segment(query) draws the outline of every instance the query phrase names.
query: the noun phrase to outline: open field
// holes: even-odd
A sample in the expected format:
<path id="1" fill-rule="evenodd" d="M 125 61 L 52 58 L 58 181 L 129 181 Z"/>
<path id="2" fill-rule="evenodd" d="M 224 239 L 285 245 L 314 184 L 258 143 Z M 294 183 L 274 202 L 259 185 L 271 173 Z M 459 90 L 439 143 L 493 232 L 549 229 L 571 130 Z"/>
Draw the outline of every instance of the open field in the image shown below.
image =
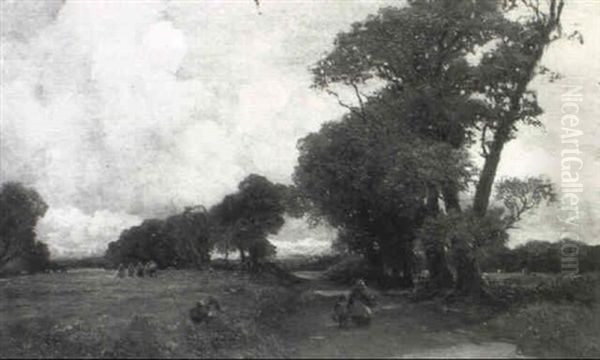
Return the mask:
<path id="1" fill-rule="evenodd" d="M 276 311 L 277 301 L 286 301 L 288 293 L 281 287 L 250 282 L 247 276 L 229 272 L 162 271 L 157 278 L 114 278 L 114 272 L 97 269 L 82 269 L 63 274 L 42 274 L 0 279 L 0 352 L 2 357 L 21 357 L 132 356 L 148 356 L 153 357 L 176 356 L 204 357 L 209 356 L 247 357 L 283 355 L 276 341 L 263 327 L 270 320 L 261 313 L 263 305 Z M 199 300 L 209 295 L 215 296 L 223 307 L 223 314 L 209 324 L 193 324 L 188 317 L 189 309 Z"/>
<path id="2" fill-rule="evenodd" d="M 232 271 L 162 271 L 157 278 L 114 278 L 114 272 L 100 269 L 78 269 L 67 273 L 31 275 L 0 279 L 0 357 L 330 357 L 426 357 L 455 356 L 514 357 L 559 354 L 574 356 L 599 354 L 600 315 L 597 306 L 584 306 L 574 301 L 540 301 L 520 303 L 509 309 L 497 312 L 472 304 L 460 302 L 449 305 L 440 299 L 416 302 L 411 300 L 410 290 L 378 292 L 379 304 L 375 309 L 373 324 L 368 328 L 339 329 L 331 319 L 331 308 L 338 294 L 348 291 L 348 287 L 334 284 L 321 278 L 323 271 L 307 271 L 300 273 L 307 281 L 292 288 L 280 285 L 272 278 L 251 279 L 248 275 Z M 558 277 L 553 275 L 489 274 L 492 282 L 516 291 L 537 287 L 543 283 L 554 283 Z M 193 324 L 187 314 L 197 301 L 213 295 L 223 307 L 223 311 L 209 323 Z"/>

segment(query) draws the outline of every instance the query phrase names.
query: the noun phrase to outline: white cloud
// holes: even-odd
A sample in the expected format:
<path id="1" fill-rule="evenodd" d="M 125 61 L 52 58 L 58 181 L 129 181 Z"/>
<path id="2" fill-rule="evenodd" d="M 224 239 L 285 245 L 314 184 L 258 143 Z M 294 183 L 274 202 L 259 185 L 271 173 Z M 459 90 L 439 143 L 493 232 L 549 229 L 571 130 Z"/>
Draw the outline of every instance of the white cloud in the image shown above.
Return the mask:
<path id="1" fill-rule="evenodd" d="M 297 154 L 295 147 L 297 139 L 344 112 L 332 98 L 310 89 L 309 67 L 330 47 L 335 34 L 390 1 L 261 1 L 262 15 L 258 15 L 252 1 L 99 1 L 2 2 L 2 69 L 0 115 L 0 181 L 19 180 L 38 189 L 51 208 L 38 229 L 40 239 L 48 241 L 55 254 L 100 250 L 118 235 L 116 228 L 149 216 L 163 216 L 198 202 L 209 206 L 237 187 L 237 183 L 250 172 L 260 172 L 275 181 L 289 182 Z M 527 149 L 527 166 L 516 160 L 502 163 L 504 173 L 544 170 L 550 140 L 538 136 L 538 150 Z M 515 156 L 524 156 L 517 144 Z M 589 45 L 581 54 L 589 54 Z M 579 59 L 587 64 L 594 60 Z"/>
<path id="2" fill-rule="evenodd" d="M 50 208 L 47 213 L 40 221 L 37 228 L 38 232 L 43 234 L 53 256 L 101 255 L 106 249 L 107 243 L 117 239 L 122 230 L 141 223 L 143 219 L 121 212 L 111 212 L 104 210 L 97 211 L 90 215 L 84 213 L 76 207 L 67 207 L 63 208 Z"/>

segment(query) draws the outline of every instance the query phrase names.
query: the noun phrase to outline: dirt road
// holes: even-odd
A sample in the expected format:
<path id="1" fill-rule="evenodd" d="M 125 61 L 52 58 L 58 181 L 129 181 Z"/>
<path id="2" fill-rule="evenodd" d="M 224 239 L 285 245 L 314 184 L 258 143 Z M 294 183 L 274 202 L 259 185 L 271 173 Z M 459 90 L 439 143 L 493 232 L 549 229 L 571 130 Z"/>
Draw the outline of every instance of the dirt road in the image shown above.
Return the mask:
<path id="1" fill-rule="evenodd" d="M 389 295 L 379 294 L 379 306 L 375 309 L 373 322 L 370 327 L 362 328 L 339 329 L 331 319 L 331 312 L 335 297 L 345 290 L 320 279 L 317 274 L 302 273 L 298 275 L 311 280 L 304 295 L 311 299 L 301 311 L 289 318 L 284 326 L 285 335 L 294 347 L 292 351 L 294 356 L 303 358 L 324 357 L 350 358 L 359 357 L 393 358 L 412 357 L 514 357 L 522 357 L 518 353 L 515 345 L 496 339 L 478 326 L 466 324 L 462 315 L 450 311 L 444 312 L 433 302 L 412 303 L 402 294 Z"/>

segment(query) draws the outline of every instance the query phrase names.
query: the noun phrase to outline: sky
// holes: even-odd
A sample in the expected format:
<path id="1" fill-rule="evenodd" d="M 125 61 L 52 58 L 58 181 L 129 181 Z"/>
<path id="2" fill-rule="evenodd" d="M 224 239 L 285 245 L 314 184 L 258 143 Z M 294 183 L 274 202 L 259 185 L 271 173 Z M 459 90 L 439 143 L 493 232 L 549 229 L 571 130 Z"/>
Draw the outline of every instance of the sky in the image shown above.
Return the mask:
<path id="1" fill-rule="evenodd" d="M 248 173 L 260 173 L 277 182 L 290 183 L 297 156 L 296 141 L 319 128 L 322 123 L 339 118 L 345 112 L 330 95 L 310 88 L 311 78 L 308 69 L 331 47 L 335 35 L 385 5 L 402 5 L 403 1 L 349 0 L 296 1 L 262 0 L 259 10 L 252 0 L 122 1 L 107 0 L 53 1 L 1 1 L 0 153 L 0 182 L 17 181 L 35 187 L 50 207 L 37 226 L 38 239 L 48 243 L 53 257 L 101 255 L 108 242 L 116 240 L 123 229 L 140 223 L 144 218 L 169 216 L 192 204 L 212 205 L 231 192 Z M 579 207 L 582 241 L 600 244 L 600 154 L 598 122 L 600 111 L 600 28 L 595 20 L 600 13 L 600 1 L 568 1 L 564 16 L 564 30 L 578 30 L 584 34 L 584 44 L 560 40 L 549 48 L 543 63 L 564 76 L 554 83 L 538 78 L 534 83 L 543 110 L 544 129 L 521 128 L 518 139 L 506 146 L 498 176 L 522 176 L 544 174 L 560 183 L 561 95 L 565 85 L 576 83 L 584 86 L 580 116 L 583 194 Z M 336 233 L 323 226 L 310 230 L 302 220 L 293 220 L 272 240 L 283 249 L 291 243 L 290 251 L 325 249 Z M 530 239 L 558 240 L 562 226 L 555 206 L 531 213 L 510 236 L 512 246 Z"/>

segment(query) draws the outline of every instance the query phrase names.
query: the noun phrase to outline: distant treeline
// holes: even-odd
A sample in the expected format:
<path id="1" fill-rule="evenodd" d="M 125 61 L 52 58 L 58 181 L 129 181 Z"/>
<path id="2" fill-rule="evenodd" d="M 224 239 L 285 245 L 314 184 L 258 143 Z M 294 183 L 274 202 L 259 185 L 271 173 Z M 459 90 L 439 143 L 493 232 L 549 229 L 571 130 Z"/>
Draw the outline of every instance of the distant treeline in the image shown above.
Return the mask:
<path id="1" fill-rule="evenodd" d="M 569 240 L 563 240 L 558 242 L 540 241 L 530 241 L 513 249 L 510 249 L 505 247 L 494 250 L 489 250 L 480 256 L 480 264 L 482 271 L 489 272 L 495 272 L 498 270 L 505 272 L 516 272 L 524 270 L 532 272 L 557 273 L 561 271 L 561 262 L 562 254 L 561 250 L 566 243 L 576 244 L 579 250 L 578 255 L 578 267 L 580 273 L 596 271 L 600 271 L 600 245 L 593 246 L 582 243 Z"/>
<path id="2" fill-rule="evenodd" d="M 109 264 L 106 258 L 102 256 L 92 256 L 94 257 L 76 258 L 64 258 L 52 260 L 50 265 L 50 269 L 55 268 L 61 269 L 92 268 L 106 268 Z"/>
<path id="3" fill-rule="evenodd" d="M 227 255 L 232 251 L 238 252 L 243 262 L 247 262 L 252 266 L 275 254 L 275 248 L 267 239 L 268 234 L 276 234 L 284 223 L 283 214 L 289 209 L 291 188 L 271 182 L 263 176 L 252 174 L 245 178 L 238 186 L 238 191 L 225 197 L 221 202 L 207 210 L 204 206 L 188 207 L 182 212 L 163 219 L 147 219 L 140 224 L 123 231 L 118 240 L 109 244 L 105 256 L 112 266 L 154 260 L 160 268 L 197 268 L 205 266 L 209 261 L 213 251 L 217 250 Z"/>

